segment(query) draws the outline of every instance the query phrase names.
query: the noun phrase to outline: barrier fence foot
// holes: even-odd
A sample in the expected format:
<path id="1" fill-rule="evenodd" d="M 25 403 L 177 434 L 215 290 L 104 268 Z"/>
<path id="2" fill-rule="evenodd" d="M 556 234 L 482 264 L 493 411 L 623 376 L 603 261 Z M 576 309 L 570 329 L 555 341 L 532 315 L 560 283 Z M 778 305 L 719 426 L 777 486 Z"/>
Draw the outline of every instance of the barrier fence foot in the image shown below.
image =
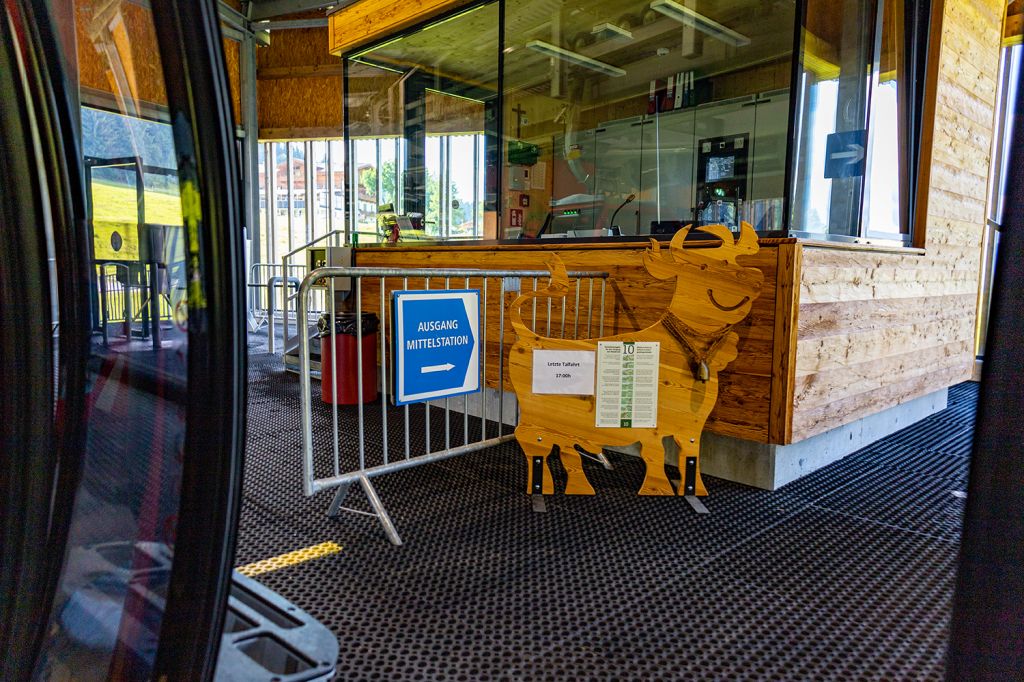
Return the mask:
<path id="1" fill-rule="evenodd" d="M 360 482 L 365 494 L 373 509 L 386 535 L 391 543 L 396 546 L 401 546 L 403 543 L 398 533 L 381 501 L 367 476 L 361 476 Z"/>
<path id="2" fill-rule="evenodd" d="M 539 494 L 535 494 L 531 496 L 532 506 L 533 512 L 547 512 L 546 501 L 544 496 Z"/>
<path id="3" fill-rule="evenodd" d="M 346 483 L 340 486 L 339 486 L 327 513 L 329 517 L 333 518 L 337 517 L 342 509 L 342 505 L 348 494 L 351 487 L 351 483 Z"/>
<path id="4" fill-rule="evenodd" d="M 709 514 L 710 512 L 698 497 L 691 495 L 686 495 L 684 498 L 698 514 Z"/>

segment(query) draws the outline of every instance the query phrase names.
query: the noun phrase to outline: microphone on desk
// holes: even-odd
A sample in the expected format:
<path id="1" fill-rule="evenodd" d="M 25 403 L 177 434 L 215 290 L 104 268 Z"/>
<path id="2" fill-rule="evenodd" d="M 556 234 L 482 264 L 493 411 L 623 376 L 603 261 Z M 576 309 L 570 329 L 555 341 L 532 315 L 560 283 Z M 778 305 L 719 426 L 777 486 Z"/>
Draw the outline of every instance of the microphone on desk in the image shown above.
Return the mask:
<path id="1" fill-rule="evenodd" d="M 635 200 L 636 196 L 635 193 L 631 193 L 613 213 L 611 219 L 609 223 L 609 227 L 612 228 L 616 226 L 615 219 L 619 211 L 623 208 L 628 204 Z"/>

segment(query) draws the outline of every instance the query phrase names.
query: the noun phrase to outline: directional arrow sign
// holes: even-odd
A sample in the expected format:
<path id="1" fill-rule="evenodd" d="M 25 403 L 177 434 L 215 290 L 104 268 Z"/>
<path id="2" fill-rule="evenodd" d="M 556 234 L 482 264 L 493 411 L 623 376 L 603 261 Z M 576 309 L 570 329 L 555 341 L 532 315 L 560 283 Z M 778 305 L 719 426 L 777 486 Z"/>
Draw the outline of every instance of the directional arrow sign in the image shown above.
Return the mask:
<path id="1" fill-rule="evenodd" d="M 479 360 L 479 290 L 447 290 L 443 291 L 393 291 L 395 354 L 395 402 L 400 405 L 480 391 Z"/>
<path id="2" fill-rule="evenodd" d="M 447 363 L 442 365 L 424 366 L 420 368 L 420 372 L 426 374 L 426 373 L 445 372 L 449 371 L 455 368 L 455 364 Z"/>
<path id="3" fill-rule="evenodd" d="M 865 171 L 865 162 L 866 130 L 854 130 L 828 135 L 826 143 L 825 178 L 845 178 L 863 176 Z"/>

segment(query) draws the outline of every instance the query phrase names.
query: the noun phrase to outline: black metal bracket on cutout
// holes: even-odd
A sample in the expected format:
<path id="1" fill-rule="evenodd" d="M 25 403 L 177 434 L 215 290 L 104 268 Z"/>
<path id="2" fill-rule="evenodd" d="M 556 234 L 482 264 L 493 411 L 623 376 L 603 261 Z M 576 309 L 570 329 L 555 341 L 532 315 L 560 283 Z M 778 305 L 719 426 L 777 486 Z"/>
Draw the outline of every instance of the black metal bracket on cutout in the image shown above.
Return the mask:
<path id="1" fill-rule="evenodd" d="M 531 493 L 537 495 L 543 494 L 543 476 L 546 457 L 542 456 L 533 456 L 531 459 L 532 476 L 531 474 L 532 486 Z"/>
<path id="2" fill-rule="evenodd" d="M 685 469 L 683 474 L 684 495 L 695 495 L 695 489 L 697 465 L 697 457 L 685 457 Z"/>

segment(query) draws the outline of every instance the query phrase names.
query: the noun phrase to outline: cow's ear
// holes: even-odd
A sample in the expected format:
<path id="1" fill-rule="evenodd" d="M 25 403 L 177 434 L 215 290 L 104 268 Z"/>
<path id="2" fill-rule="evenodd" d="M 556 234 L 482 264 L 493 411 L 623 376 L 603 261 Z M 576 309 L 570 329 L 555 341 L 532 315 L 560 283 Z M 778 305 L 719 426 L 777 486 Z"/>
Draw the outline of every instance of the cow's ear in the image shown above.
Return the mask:
<path id="1" fill-rule="evenodd" d="M 550 289 L 567 290 L 570 283 L 567 271 L 561 258 L 556 254 L 551 254 L 547 260 L 548 269 L 551 274 L 551 278 Z"/>
<path id="2" fill-rule="evenodd" d="M 663 258 L 658 252 L 653 249 L 644 250 L 643 256 L 643 260 L 645 268 L 649 274 L 658 279 L 665 280 L 674 278 L 678 276 L 681 265 Z"/>

